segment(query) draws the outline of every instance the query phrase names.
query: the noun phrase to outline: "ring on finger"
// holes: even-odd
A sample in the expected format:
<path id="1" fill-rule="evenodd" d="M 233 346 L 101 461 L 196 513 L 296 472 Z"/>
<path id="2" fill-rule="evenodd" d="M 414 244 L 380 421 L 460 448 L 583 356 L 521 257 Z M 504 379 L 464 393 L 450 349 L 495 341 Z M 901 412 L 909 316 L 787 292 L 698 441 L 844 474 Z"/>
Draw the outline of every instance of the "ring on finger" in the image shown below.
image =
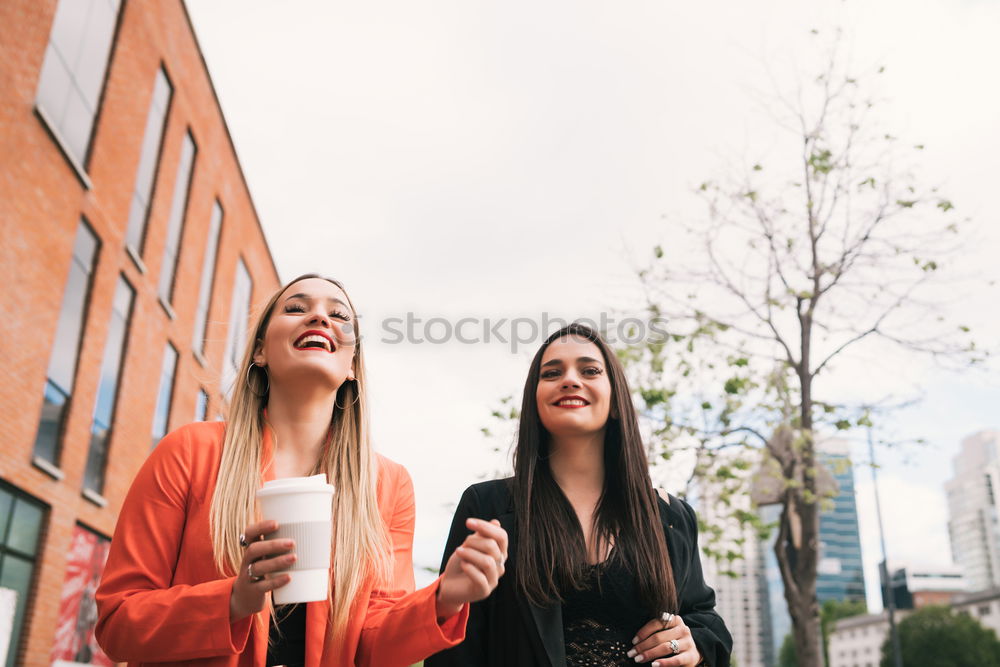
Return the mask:
<path id="1" fill-rule="evenodd" d="M 252 569 L 253 563 L 248 564 L 247 573 L 249 578 L 252 583 L 256 583 L 263 580 L 264 577 L 260 576 L 255 576 Z"/>
<path id="2" fill-rule="evenodd" d="M 239 536 L 239 545 L 244 549 L 248 547 L 248 543 L 246 539 L 245 533 L 241 533 Z"/>
<path id="3" fill-rule="evenodd" d="M 676 639 L 671 639 L 668 643 L 673 656 L 680 652 L 679 644 Z"/>

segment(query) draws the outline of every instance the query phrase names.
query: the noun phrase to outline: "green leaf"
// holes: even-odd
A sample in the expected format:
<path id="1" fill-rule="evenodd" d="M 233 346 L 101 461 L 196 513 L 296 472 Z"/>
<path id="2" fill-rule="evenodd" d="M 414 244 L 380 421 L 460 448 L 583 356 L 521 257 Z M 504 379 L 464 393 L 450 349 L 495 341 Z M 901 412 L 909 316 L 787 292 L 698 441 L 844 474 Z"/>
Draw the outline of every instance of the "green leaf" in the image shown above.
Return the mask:
<path id="1" fill-rule="evenodd" d="M 940 209 L 945 212 L 946 212 L 954 208 L 953 204 L 948 200 L 942 199 L 935 205 Z"/>
<path id="2" fill-rule="evenodd" d="M 663 250 L 661 246 L 657 245 L 656 247 L 655 245 L 653 252 L 655 257 L 659 259 L 663 257 Z"/>
<path id="3" fill-rule="evenodd" d="M 809 166 L 813 168 L 814 173 L 823 174 L 827 174 L 833 169 L 833 165 L 830 159 L 832 156 L 831 150 L 823 149 L 824 150 L 814 152 L 810 155 L 808 162 Z"/>
<path id="4" fill-rule="evenodd" d="M 737 394 L 743 389 L 746 384 L 746 379 L 734 377 L 727 380 L 724 385 L 724 391 L 728 394 Z"/>
<path id="5" fill-rule="evenodd" d="M 834 425 L 838 430 L 846 430 L 850 429 L 852 425 L 850 421 L 845 419 L 842 419 L 835 422 Z"/>

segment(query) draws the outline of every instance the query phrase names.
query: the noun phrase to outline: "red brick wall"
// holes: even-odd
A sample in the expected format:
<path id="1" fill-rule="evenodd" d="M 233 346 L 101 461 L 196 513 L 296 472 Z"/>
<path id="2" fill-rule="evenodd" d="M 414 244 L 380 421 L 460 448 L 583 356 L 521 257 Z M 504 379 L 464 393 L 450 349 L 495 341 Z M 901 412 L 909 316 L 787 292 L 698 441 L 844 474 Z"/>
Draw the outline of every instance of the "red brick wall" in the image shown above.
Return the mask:
<path id="1" fill-rule="evenodd" d="M 931 605 L 941 605 L 950 606 L 954 598 L 962 592 L 958 591 L 916 591 L 912 593 L 914 605 L 916 609 Z"/>
<path id="2" fill-rule="evenodd" d="M 4 286 L 0 293 L 0 399 L 6 418 L 0 422 L 0 478 L 49 505 L 25 629 L 20 639 L 21 663 L 32 666 L 48 665 L 73 524 L 80 522 L 105 535 L 112 535 L 118 509 L 135 473 L 148 454 L 163 351 L 168 339 L 179 352 L 169 428 L 193 420 L 199 387 L 209 391 L 209 419 L 221 410 L 220 378 L 236 261 L 242 255 L 254 282 L 252 303 L 259 304 L 278 286 L 278 277 L 188 18 L 180 0 L 142 0 L 123 3 L 86 170 L 93 187 L 86 188 L 34 110 L 35 94 L 57 0 L 6 0 L 0 4 L 0 262 Z M 59 466 L 65 477 L 59 482 L 31 463 L 45 379 L 80 215 L 87 218 L 101 243 L 87 310 L 78 365 Z M 123 273 L 136 291 L 108 456 L 103 508 L 81 496 L 94 403 L 115 287 Z M 144 252 L 145 273 L 128 257 L 123 244 L 130 200 L 155 74 L 163 62 L 174 88 L 152 199 Z M 169 318 L 157 298 L 157 286 L 182 138 L 189 127 L 198 149 L 183 231 L 173 304 L 177 319 Z M 205 367 L 191 353 L 192 331 L 212 207 L 217 198 L 225 210 L 210 308 Z"/>

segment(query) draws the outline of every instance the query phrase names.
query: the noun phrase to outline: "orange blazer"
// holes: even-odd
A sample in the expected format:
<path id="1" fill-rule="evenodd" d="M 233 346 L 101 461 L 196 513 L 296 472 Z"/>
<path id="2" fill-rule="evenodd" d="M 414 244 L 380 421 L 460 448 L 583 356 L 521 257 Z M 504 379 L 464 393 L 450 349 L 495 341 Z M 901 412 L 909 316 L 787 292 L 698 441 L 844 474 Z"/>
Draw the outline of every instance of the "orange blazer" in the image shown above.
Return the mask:
<path id="1" fill-rule="evenodd" d="M 215 566 L 209 528 L 209 512 L 221 456 L 224 426 L 221 422 L 189 424 L 167 435 L 150 455 L 134 481 L 121 509 L 102 580 L 96 595 L 99 617 L 96 628 L 97 641 L 111 659 L 136 664 L 177 664 L 194 660 L 198 666 L 265 666 L 269 622 L 268 609 L 231 624 L 228 607 L 234 577 L 224 577 Z M 305 659 L 307 667 L 360 665 L 407 666 L 463 641 L 469 608 L 438 625 L 435 604 L 439 581 L 415 592 L 412 564 L 412 542 L 415 519 L 414 491 L 408 474 L 401 465 L 378 456 L 378 506 L 389 532 L 394 558 L 393 582 L 383 586 L 373 579 L 364 583 L 353 605 L 344 640 L 336 641 L 329 632 L 327 601 L 307 603 Z M 273 478 L 271 437 L 265 428 L 263 459 L 265 479 Z"/>

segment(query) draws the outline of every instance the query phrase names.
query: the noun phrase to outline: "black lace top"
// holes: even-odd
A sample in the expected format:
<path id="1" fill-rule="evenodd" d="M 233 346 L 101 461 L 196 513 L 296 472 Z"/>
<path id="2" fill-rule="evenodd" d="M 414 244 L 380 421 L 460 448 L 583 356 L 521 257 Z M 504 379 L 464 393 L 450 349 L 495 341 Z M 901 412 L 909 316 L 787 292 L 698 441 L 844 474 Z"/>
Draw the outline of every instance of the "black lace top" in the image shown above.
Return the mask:
<path id="1" fill-rule="evenodd" d="M 635 661 L 626 655 L 633 645 L 631 641 L 639 629 L 652 618 L 641 602 L 634 577 L 618 558 L 611 558 L 603 563 L 589 567 L 586 590 L 565 592 L 562 609 L 566 664 L 570 667 L 603 667 L 635 665 Z"/>
<path id="2" fill-rule="evenodd" d="M 270 637 L 266 666 L 283 665 L 287 667 L 303 667 L 305 660 L 305 646 L 306 604 L 301 604 L 276 606 L 270 622 Z"/>

